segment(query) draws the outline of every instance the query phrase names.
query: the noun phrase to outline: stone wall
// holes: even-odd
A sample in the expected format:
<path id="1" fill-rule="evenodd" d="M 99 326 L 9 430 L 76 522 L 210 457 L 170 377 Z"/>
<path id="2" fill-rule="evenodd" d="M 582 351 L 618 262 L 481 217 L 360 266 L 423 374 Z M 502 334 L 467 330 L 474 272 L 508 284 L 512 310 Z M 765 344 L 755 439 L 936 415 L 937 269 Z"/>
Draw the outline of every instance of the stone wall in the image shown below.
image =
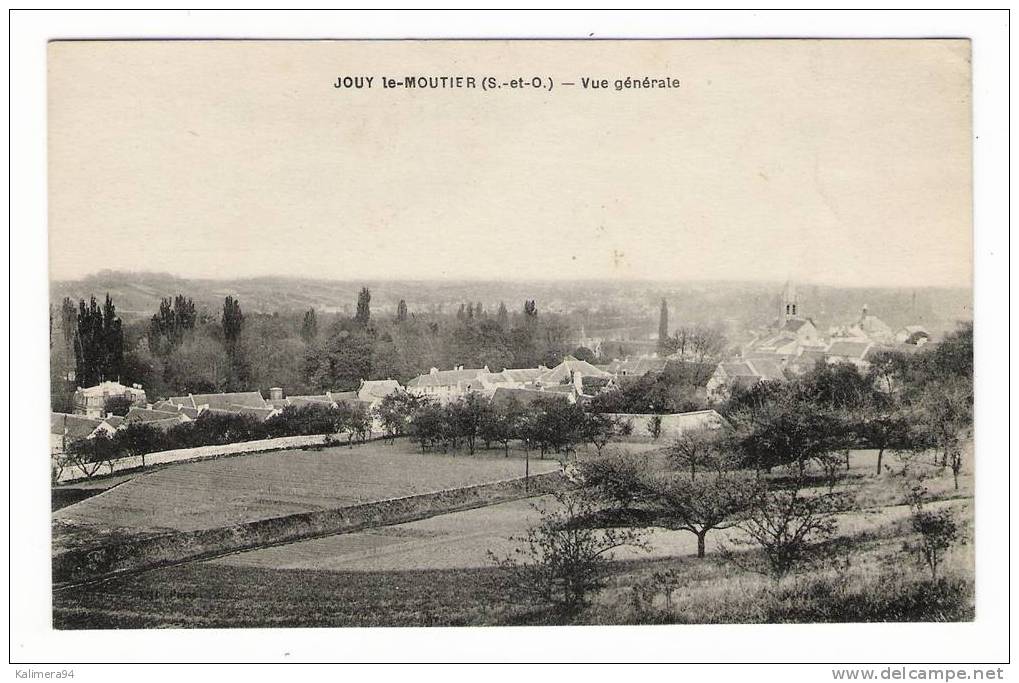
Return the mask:
<path id="1" fill-rule="evenodd" d="M 309 435 L 268 439 L 163 451 L 113 460 L 113 471 L 105 463 L 94 476 L 114 474 L 118 472 L 137 468 L 178 462 L 193 461 L 225 456 L 248 454 L 313 446 L 325 445 L 330 437 L 340 443 L 345 443 L 345 435 Z M 86 475 L 78 466 L 68 464 L 58 475 L 55 482 L 63 483 L 87 479 Z"/>
<path id="2" fill-rule="evenodd" d="M 134 571 L 306 539 L 413 521 L 439 515 L 547 493 L 568 485 L 561 471 L 531 476 L 528 482 L 520 478 L 366 503 L 334 509 L 302 513 L 211 529 L 163 533 L 152 536 L 57 552 L 53 558 L 53 585 L 70 584 L 124 572 Z"/>

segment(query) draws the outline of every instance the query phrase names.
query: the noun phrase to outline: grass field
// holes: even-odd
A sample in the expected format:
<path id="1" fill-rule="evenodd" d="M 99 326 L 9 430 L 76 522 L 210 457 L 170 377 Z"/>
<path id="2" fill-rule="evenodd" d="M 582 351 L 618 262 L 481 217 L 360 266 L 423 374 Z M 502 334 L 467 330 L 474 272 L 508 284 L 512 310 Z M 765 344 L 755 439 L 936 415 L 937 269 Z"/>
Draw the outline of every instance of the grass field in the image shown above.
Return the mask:
<path id="1" fill-rule="evenodd" d="M 544 607 L 509 599 L 503 571 L 492 566 L 488 551 L 503 557 L 516 547 L 509 537 L 522 535 L 538 515 L 530 505 L 538 500 L 509 502 L 406 523 L 239 553 L 54 593 L 54 623 L 57 628 L 285 626 L 375 626 L 542 624 L 556 620 Z M 950 552 L 942 577 L 933 582 L 906 546 L 913 539 L 904 498 L 913 479 L 903 475 L 903 463 L 886 456 L 890 469 L 876 477 L 874 452 L 854 452 L 847 476 L 864 510 L 839 516 L 839 537 L 854 540 L 852 555 L 835 564 L 776 583 L 721 562 L 717 549 L 728 532 L 711 532 L 706 560 L 695 559 L 695 537 L 686 531 L 651 530 L 652 552 L 620 551 L 611 581 L 575 623 L 757 623 L 792 621 L 901 621 L 973 619 L 972 481 L 970 461 L 956 491 L 951 474 L 915 461 L 906 474 L 924 472 L 933 507 L 950 507 L 964 526 L 963 542 Z M 309 506 L 357 500 L 357 496 L 402 495 L 419 487 L 477 482 L 473 477 L 507 478 L 524 464 L 492 453 L 473 458 L 416 454 L 407 443 L 366 449 L 280 453 L 174 467 L 142 477 L 60 512 L 72 511 L 152 477 L 210 465 L 209 471 L 189 480 L 205 482 L 204 488 L 184 487 L 163 492 L 163 498 L 201 501 L 219 491 L 210 513 L 227 520 L 232 515 L 269 514 L 283 503 Z M 672 570 L 677 583 L 667 594 L 653 585 L 657 571 Z M 228 478 L 219 467 L 250 460 L 253 466 L 225 469 L 238 479 Z M 311 487 L 289 472 L 318 473 Z M 191 512 L 170 508 L 182 524 L 192 519 Z M 634 598 L 651 585 L 650 601 Z M 132 518 L 151 519 L 152 512 L 134 512 Z M 126 513 L 109 506 L 112 520 Z M 271 493 L 274 506 L 259 503 Z M 556 461 L 545 461 L 544 468 L 558 468 Z M 532 460 L 532 474 L 544 465 Z M 296 459 L 285 464 L 271 457 Z"/>
<path id="2" fill-rule="evenodd" d="M 478 484 L 524 476 L 525 462 L 519 457 L 506 458 L 494 451 L 465 456 L 419 453 L 406 438 L 393 444 L 373 442 L 349 448 L 340 446 L 319 450 L 293 450 L 233 457 L 176 465 L 134 476 L 107 491 L 53 513 L 58 526 L 86 526 L 144 530 L 165 529 L 190 530 L 215 527 L 296 513 Z M 533 459 L 530 464 L 531 475 L 555 470 L 560 466 L 555 459 Z"/>
<path id="3" fill-rule="evenodd" d="M 392 571 L 355 571 L 271 568 L 203 562 L 156 570 L 92 586 L 54 593 L 54 626 L 61 629 L 183 627 L 419 626 L 516 625 L 556 623 L 557 618 L 540 606 L 510 599 L 504 570 L 490 566 Z M 861 534 L 851 567 L 832 568 L 793 577 L 779 585 L 720 562 L 716 555 L 699 560 L 689 554 L 618 562 L 609 584 L 589 608 L 572 620 L 581 623 L 768 623 L 788 621 L 904 621 L 972 619 L 972 559 L 967 545 L 952 552 L 945 567 L 945 578 L 937 583 L 925 577 L 915 558 L 902 552 L 902 542 L 909 534 L 903 517 L 877 524 Z M 655 594 L 649 607 L 635 608 L 633 592 L 662 570 L 674 571 L 677 582 L 666 603 L 664 594 Z"/>

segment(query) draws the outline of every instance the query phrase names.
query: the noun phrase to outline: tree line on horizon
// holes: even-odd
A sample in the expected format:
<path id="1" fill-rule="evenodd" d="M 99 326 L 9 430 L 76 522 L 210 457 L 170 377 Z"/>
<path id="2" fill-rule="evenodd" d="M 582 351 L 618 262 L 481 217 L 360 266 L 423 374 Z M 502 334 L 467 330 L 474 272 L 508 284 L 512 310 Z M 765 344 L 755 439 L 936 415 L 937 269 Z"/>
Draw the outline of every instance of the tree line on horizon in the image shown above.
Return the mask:
<path id="1" fill-rule="evenodd" d="M 600 361 L 589 349 L 570 346 L 571 328 L 560 314 L 540 314 L 536 300 L 526 300 L 512 313 L 503 302 L 492 312 L 478 302 L 466 302 L 453 314 L 410 312 L 404 299 L 399 301 L 394 315 L 372 315 L 370 289 L 360 290 L 353 316 L 325 313 L 311 308 L 299 314 L 244 313 L 240 300 L 228 295 L 218 316 L 198 308 L 190 297 L 180 294 L 162 299 L 158 310 L 147 320 L 122 321 L 109 294 L 103 306 L 64 298 L 60 308 L 60 343 L 55 343 L 51 322 L 51 373 L 54 410 L 69 411 L 70 397 L 76 386 L 90 386 L 105 380 L 142 385 L 151 398 L 192 393 L 250 390 L 282 386 L 291 395 L 356 390 L 362 379 L 395 379 L 404 382 L 433 368 L 486 367 L 495 372 L 510 367 L 555 366 L 570 352 L 588 361 Z"/>

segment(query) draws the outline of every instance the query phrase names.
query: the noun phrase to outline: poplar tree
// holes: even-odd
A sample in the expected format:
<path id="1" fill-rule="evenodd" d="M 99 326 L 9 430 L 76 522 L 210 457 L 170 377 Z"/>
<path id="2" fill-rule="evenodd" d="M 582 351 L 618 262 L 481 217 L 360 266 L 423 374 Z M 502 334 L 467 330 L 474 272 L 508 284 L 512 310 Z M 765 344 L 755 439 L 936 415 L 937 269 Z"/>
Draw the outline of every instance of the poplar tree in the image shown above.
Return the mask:
<path id="1" fill-rule="evenodd" d="M 313 307 L 305 313 L 300 334 L 303 341 L 309 344 L 315 340 L 318 334 L 317 316 Z"/>
<path id="2" fill-rule="evenodd" d="M 359 293 L 356 312 L 354 320 L 357 324 L 363 327 L 368 327 L 370 320 L 370 302 L 371 298 L 370 291 L 367 287 L 363 287 Z"/>

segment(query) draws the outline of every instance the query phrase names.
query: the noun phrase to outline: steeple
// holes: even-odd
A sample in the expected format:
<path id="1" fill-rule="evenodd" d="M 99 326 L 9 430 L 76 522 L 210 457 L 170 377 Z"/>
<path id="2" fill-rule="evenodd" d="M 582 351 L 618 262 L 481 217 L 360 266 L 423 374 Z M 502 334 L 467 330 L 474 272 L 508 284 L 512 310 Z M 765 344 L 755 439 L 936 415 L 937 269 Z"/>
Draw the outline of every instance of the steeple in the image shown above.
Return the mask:
<path id="1" fill-rule="evenodd" d="M 787 279 L 783 293 L 782 309 L 780 319 L 783 322 L 798 316 L 798 304 L 795 283 Z"/>

